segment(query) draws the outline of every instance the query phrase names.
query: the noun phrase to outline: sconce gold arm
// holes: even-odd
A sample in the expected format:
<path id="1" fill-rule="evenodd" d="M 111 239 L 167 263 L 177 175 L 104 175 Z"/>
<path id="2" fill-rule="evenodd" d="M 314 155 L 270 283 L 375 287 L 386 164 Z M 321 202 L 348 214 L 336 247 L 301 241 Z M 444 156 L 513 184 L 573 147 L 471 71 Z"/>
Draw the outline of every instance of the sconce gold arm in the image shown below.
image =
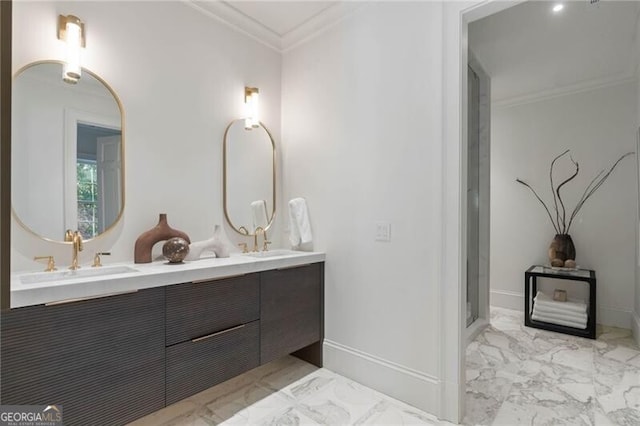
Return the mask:
<path id="1" fill-rule="evenodd" d="M 59 15 L 58 20 L 58 32 L 57 37 L 61 40 L 66 40 L 66 31 L 67 23 L 70 22 L 75 24 L 79 26 L 81 31 L 81 47 L 86 47 L 85 26 L 83 22 L 75 15 Z"/>

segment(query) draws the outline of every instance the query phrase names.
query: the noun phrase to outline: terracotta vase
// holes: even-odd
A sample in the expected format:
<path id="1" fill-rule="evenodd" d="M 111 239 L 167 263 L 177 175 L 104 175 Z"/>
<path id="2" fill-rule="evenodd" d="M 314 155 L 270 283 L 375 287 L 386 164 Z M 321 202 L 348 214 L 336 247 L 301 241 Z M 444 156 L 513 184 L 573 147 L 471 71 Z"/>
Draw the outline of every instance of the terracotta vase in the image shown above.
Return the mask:
<path id="1" fill-rule="evenodd" d="M 575 267 L 576 250 L 571 236 L 567 234 L 556 234 L 549 247 L 548 254 L 551 266 L 558 267 Z"/>
<path id="2" fill-rule="evenodd" d="M 136 241 L 134 252 L 134 263 L 151 263 L 152 259 L 152 248 L 157 242 L 167 240 L 174 237 L 180 237 L 190 243 L 190 239 L 186 233 L 171 228 L 168 224 L 166 214 L 160 214 L 158 224 L 153 228 L 141 234 Z"/>

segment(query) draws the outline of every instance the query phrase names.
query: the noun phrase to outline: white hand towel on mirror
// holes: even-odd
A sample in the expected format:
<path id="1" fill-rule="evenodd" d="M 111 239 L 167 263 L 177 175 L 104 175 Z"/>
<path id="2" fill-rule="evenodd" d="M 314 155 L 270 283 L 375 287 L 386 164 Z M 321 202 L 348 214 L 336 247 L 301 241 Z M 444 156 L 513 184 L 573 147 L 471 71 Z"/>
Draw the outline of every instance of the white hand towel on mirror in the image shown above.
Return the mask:
<path id="1" fill-rule="evenodd" d="M 535 299 L 535 303 L 541 306 L 553 307 L 565 310 L 570 311 L 581 313 L 586 313 L 587 309 L 587 304 L 580 300 L 574 299 L 570 299 L 566 302 L 554 301 L 551 297 L 540 291 L 538 291 Z"/>
<path id="2" fill-rule="evenodd" d="M 289 238 L 293 247 L 297 247 L 302 243 L 308 243 L 312 241 L 311 227 L 306 202 L 304 198 L 294 198 L 288 202 L 289 210 Z"/>
<path id="3" fill-rule="evenodd" d="M 253 222 L 253 228 L 254 232 L 259 227 L 265 229 L 268 224 L 267 209 L 266 200 L 258 200 L 251 203 L 251 207 Z"/>

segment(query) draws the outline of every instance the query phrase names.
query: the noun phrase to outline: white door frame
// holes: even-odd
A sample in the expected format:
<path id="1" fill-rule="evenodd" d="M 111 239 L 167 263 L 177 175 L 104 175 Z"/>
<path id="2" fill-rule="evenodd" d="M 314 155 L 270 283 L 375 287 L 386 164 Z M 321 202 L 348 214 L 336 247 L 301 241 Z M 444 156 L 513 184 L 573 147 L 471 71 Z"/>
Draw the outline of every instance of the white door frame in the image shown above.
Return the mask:
<path id="1" fill-rule="evenodd" d="M 504 1 L 488 0 L 487 1 L 449 2 L 445 1 L 443 5 L 443 181 L 443 212 L 444 224 L 442 248 L 443 257 L 441 286 L 442 308 L 442 349 L 441 368 L 443 381 L 441 398 L 442 418 L 459 423 L 464 416 L 465 406 L 466 373 L 465 368 L 466 327 L 466 225 L 467 155 L 466 151 L 467 125 L 467 69 L 468 23 L 475 21 L 520 3 L 524 0 Z"/>

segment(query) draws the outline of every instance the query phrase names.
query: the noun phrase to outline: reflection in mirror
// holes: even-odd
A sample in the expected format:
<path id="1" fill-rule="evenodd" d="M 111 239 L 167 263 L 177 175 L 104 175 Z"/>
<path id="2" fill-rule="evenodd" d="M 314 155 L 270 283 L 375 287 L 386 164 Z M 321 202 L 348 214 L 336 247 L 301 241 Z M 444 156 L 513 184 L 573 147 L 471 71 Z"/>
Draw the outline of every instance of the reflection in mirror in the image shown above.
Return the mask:
<path id="1" fill-rule="evenodd" d="M 244 119 L 232 121 L 226 129 L 224 139 L 224 204 L 225 216 L 230 226 L 239 233 L 245 235 L 251 235 L 256 232 L 257 226 L 267 230 L 273 222 L 276 198 L 275 187 L 275 146 L 272 136 L 261 122 L 259 127 L 246 130 L 244 124 Z"/>
<path id="2" fill-rule="evenodd" d="M 98 76 L 83 68 L 83 77 L 74 85 L 64 83 L 61 78 L 62 64 L 54 62 L 39 62 L 23 68 L 14 78 L 12 104 L 12 177 L 12 204 L 15 216 L 26 229 L 47 240 L 64 241 L 65 229 L 79 230 L 85 240 L 94 238 L 112 227 L 122 214 L 124 201 L 123 180 L 123 141 L 121 107 L 116 95 Z"/>

